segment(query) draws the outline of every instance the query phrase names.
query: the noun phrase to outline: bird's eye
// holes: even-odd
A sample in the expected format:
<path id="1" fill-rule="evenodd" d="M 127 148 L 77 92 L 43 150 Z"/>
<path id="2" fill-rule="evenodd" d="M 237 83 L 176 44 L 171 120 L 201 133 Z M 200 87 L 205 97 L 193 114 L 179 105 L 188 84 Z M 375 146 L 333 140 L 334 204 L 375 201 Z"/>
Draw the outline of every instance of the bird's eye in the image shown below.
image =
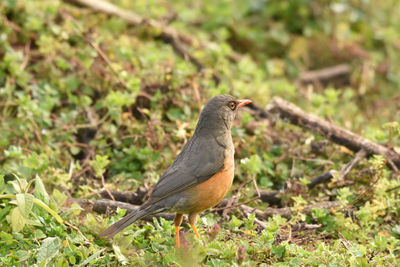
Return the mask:
<path id="1" fill-rule="evenodd" d="M 236 106 L 236 103 L 232 101 L 233 102 L 229 102 L 228 106 L 231 110 L 235 110 Z"/>

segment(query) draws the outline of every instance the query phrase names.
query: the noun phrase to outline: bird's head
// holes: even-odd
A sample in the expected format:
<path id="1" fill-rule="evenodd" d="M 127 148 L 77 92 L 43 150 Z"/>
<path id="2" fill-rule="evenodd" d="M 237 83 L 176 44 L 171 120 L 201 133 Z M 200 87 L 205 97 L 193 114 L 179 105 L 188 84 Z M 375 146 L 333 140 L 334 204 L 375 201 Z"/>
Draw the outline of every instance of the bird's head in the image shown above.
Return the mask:
<path id="1" fill-rule="evenodd" d="M 230 130 L 239 108 L 252 102 L 251 100 L 246 99 L 238 100 L 233 97 L 229 95 L 219 95 L 210 99 L 205 106 L 201 112 L 200 117 L 196 130 L 202 128 L 217 129 Z"/>

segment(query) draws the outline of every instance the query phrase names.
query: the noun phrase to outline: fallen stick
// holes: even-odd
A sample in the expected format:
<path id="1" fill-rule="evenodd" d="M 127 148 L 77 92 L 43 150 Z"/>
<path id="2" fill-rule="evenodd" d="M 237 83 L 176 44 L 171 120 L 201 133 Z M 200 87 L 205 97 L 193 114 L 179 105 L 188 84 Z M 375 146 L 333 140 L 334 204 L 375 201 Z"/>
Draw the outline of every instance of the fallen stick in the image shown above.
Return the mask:
<path id="1" fill-rule="evenodd" d="M 364 149 L 362 149 L 356 153 L 356 155 L 352 161 L 351 161 L 340 171 L 339 176 L 337 180 L 339 181 L 343 181 L 344 179 L 351 170 L 365 157 L 367 153 L 366 152 Z"/>
<path id="2" fill-rule="evenodd" d="M 286 190 L 282 189 L 278 191 L 261 190 L 260 195 L 260 199 L 264 202 L 268 203 L 272 205 L 281 205 L 282 200 L 278 195 L 284 194 Z M 344 179 L 351 170 L 355 166 L 366 156 L 366 151 L 362 149 L 356 153 L 356 155 L 353 160 L 350 161 L 345 167 L 341 169 L 338 179 L 339 184 L 343 183 Z M 334 176 L 331 170 L 319 176 L 309 181 L 311 182 L 307 185 L 308 189 L 312 189 L 317 185 L 322 183 L 329 182 Z"/>
<path id="3" fill-rule="evenodd" d="M 245 107 L 253 111 L 254 115 L 255 115 L 263 119 L 271 119 L 271 118 L 266 110 L 260 107 L 256 104 L 253 102 L 249 104 Z"/>
<path id="4" fill-rule="evenodd" d="M 128 213 L 138 210 L 139 206 L 127 203 L 105 199 L 98 200 L 76 199 L 69 200 L 73 203 L 78 203 L 81 207 L 90 212 L 93 211 L 100 214 L 104 214 L 108 213 L 112 211 L 115 212 L 118 207 L 122 209 L 126 209 Z M 159 214 L 148 215 L 141 219 L 147 221 L 153 221 L 154 216 L 156 219 L 163 218 L 167 220 L 173 220 L 176 214 L 170 213 L 157 213 Z"/>
<path id="5" fill-rule="evenodd" d="M 141 205 L 145 198 L 148 193 L 148 189 L 142 186 L 137 189 L 134 193 L 129 192 L 109 191 L 116 201 L 118 201 L 135 205 Z M 278 206 L 282 204 L 282 199 L 278 195 L 285 193 L 285 190 L 274 191 L 266 190 L 260 190 L 260 195 L 259 197 L 263 202 Z M 319 184 L 324 183 L 330 181 L 334 177 L 331 170 L 322 174 L 310 180 L 310 183 L 306 185 L 310 190 Z M 365 157 L 366 152 L 364 150 L 360 150 L 356 155 L 356 157 L 343 168 L 339 175 L 339 179 L 340 177 L 344 178 L 350 171 L 361 159 Z M 104 190 L 100 192 L 100 196 L 106 199 L 111 199 L 111 197 L 107 191 Z M 224 207 L 224 205 L 226 200 L 223 200 L 218 207 Z M 225 204 L 228 205 L 229 201 Z"/>
<path id="6" fill-rule="evenodd" d="M 149 193 L 145 187 L 139 187 L 134 193 L 128 192 L 110 191 L 116 201 L 127 203 L 135 205 L 141 205 L 145 197 Z M 264 202 L 268 203 L 272 205 L 281 205 L 282 199 L 277 195 L 284 194 L 285 190 L 274 191 L 264 190 L 260 190 L 260 199 Z M 329 170 L 328 172 L 318 176 L 310 181 L 311 182 L 307 185 L 310 190 L 317 185 L 328 181 L 333 178 L 333 174 Z M 228 205 L 229 201 L 228 199 L 224 199 L 217 207 L 219 209 L 224 209 Z M 111 198 L 107 191 L 104 190 L 100 192 L 100 196 L 106 199 L 111 199 Z"/>
<path id="7" fill-rule="evenodd" d="M 366 156 L 370 156 L 374 154 L 378 154 L 384 156 L 388 156 L 388 161 L 392 163 L 392 167 L 400 168 L 400 155 L 392 150 L 389 151 L 386 147 L 375 143 L 356 134 L 350 131 L 328 122 L 321 119 L 316 116 L 307 113 L 295 105 L 280 98 L 274 97 L 266 109 L 270 113 L 279 114 L 282 119 L 286 119 L 293 124 L 312 131 L 323 136 L 329 140 L 338 144 L 342 145 L 355 152 L 359 151 L 362 149 L 366 151 Z"/>
<path id="8" fill-rule="evenodd" d="M 125 209 L 129 212 L 133 212 L 137 210 L 139 206 L 127 203 L 105 199 L 99 200 L 75 199 L 70 199 L 68 203 L 76 203 L 80 205 L 85 211 L 90 212 L 95 212 L 101 214 L 106 214 L 112 211 L 115 212 L 118 208 Z M 244 205 L 240 205 L 239 207 L 242 212 L 247 216 L 252 213 L 254 213 L 257 219 L 256 222 L 261 228 L 265 228 L 266 224 L 262 221 L 276 214 L 286 218 L 291 216 L 295 213 L 290 207 L 284 208 L 268 208 L 264 211 Z M 320 203 L 313 205 L 306 206 L 300 211 L 305 214 L 309 214 L 312 210 L 317 208 L 322 209 L 328 209 L 336 207 L 340 205 L 340 201 L 334 201 L 330 202 L 326 202 Z M 159 214 L 148 215 L 141 219 L 142 220 L 152 222 L 154 218 L 162 218 L 166 220 L 170 221 L 174 220 L 175 214 L 171 213 L 157 213 Z M 225 198 L 219 206 L 228 204 Z M 185 223 L 187 220 L 185 217 Z"/>
<path id="9" fill-rule="evenodd" d="M 140 186 L 134 193 L 128 192 L 110 191 L 111 195 L 113 196 L 116 201 L 118 201 L 135 205 L 140 205 L 143 203 L 146 196 L 149 192 L 147 188 Z M 104 190 L 100 192 L 100 196 L 106 199 L 111 199 L 107 191 Z"/>
<path id="10" fill-rule="evenodd" d="M 330 181 L 333 177 L 332 170 L 331 170 L 327 172 L 321 175 L 320 175 L 313 179 L 311 181 L 308 185 L 307 183 L 307 187 L 310 189 L 314 188 L 316 185 Z"/>
<path id="11" fill-rule="evenodd" d="M 265 190 L 260 191 L 260 198 L 263 202 L 268 203 L 271 205 L 279 206 L 282 205 L 282 200 L 280 196 L 278 195 L 286 194 L 286 189 L 282 189 L 277 191 Z M 334 176 L 333 177 L 332 171 L 329 171 L 323 174 L 322 174 L 311 180 L 309 184 L 307 184 L 307 188 L 311 189 L 317 185 L 323 183 L 330 181 Z"/>
<path id="12" fill-rule="evenodd" d="M 298 79 L 298 83 L 303 86 L 310 84 L 326 86 L 330 83 L 332 83 L 336 86 L 342 86 L 350 83 L 350 69 L 349 65 L 345 64 L 329 67 L 320 70 L 310 71 L 302 73 Z"/>

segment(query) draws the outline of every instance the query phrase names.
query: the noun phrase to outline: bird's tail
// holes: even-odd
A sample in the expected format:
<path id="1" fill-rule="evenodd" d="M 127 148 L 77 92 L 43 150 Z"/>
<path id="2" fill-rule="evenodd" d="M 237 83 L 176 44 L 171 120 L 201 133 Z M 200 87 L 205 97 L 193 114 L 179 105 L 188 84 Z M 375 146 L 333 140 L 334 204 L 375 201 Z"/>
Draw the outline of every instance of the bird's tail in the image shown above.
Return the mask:
<path id="1" fill-rule="evenodd" d="M 131 212 L 121 219 L 99 234 L 102 237 L 112 238 L 115 235 L 130 225 L 137 220 L 138 220 L 151 213 L 149 210 L 145 209 L 140 209 Z"/>

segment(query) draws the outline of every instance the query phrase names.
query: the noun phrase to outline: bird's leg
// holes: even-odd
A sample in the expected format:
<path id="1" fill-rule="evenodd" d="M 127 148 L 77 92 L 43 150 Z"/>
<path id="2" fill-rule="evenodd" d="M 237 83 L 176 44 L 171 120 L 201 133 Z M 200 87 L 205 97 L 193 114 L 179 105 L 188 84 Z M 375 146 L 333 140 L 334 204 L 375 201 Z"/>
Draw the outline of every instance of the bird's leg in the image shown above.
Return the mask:
<path id="1" fill-rule="evenodd" d="M 200 236 L 197 231 L 195 224 L 197 220 L 197 215 L 199 214 L 195 213 L 194 214 L 190 214 L 189 217 L 189 222 L 196 236 L 196 237 L 200 239 Z"/>
<path id="2" fill-rule="evenodd" d="M 174 220 L 175 229 L 176 235 L 176 247 L 179 248 L 180 246 L 179 228 L 180 224 L 181 225 L 183 218 L 183 214 L 177 213 L 176 214 Z"/>

